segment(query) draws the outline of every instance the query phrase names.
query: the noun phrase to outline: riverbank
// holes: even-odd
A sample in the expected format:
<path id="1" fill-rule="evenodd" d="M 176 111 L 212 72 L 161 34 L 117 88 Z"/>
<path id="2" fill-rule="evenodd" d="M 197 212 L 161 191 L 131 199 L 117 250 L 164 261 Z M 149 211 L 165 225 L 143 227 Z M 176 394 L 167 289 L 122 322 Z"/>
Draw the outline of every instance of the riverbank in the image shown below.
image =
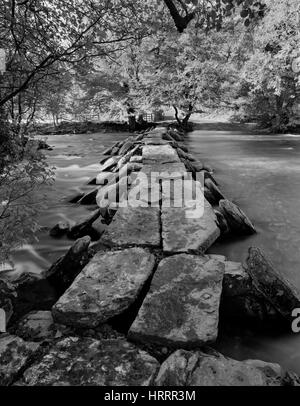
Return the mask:
<path id="1" fill-rule="evenodd" d="M 117 143 L 109 152 L 114 154 L 102 163 L 109 169 L 117 168 L 116 174 L 120 182 L 120 170 L 125 164 L 136 170 L 141 185 L 148 191 L 148 186 L 142 182 L 160 168 L 167 178 L 160 180 L 157 185 L 159 194 L 156 207 L 146 207 L 142 209 L 118 208 L 110 207 L 110 201 L 100 206 L 109 214 L 109 226 L 100 239 L 100 244 L 88 249 L 91 240 L 86 236 L 91 228 L 98 229 L 98 224 L 103 213 L 97 209 L 86 221 L 78 224 L 71 230 L 80 238 L 66 256 L 49 269 L 47 279 L 62 289 L 52 311 L 26 316 L 11 333 L 17 334 L 29 341 L 34 340 L 33 330 L 38 333 L 37 342 L 50 341 L 44 358 L 35 348 L 34 365 L 26 370 L 20 384 L 54 384 L 56 379 L 69 383 L 85 385 L 91 383 L 99 384 L 110 376 L 106 384 L 131 383 L 135 371 L 135 385 L 155 383 L 161 385 L 170 384 L 170 379 L 175 384 L 231 384 L 278 385 L 296 383 L 296 378 L 284 372 L 278 366 L 255 361 L 241 362 L 226 358 L 215 352 L 203 352 L 203 346 L 214 343 L 218 334 L 219 307 L 224 308 L 233 304 L 249 316 L 259 317 L 255 313 L 274 316 L 284 309 L 276 300 L 276 292 L 270 297 L 269 292 L 254 293 L 254 288 L 248 281 L 257 278 L 263 256 L 256 250 L 251 250 L 247 271 L 238 263 L 233 264 L 220 256 L 203 256 L 208 247 L 223 233 L 239 231 L 243 233 L 254 232 L 251 223 L 234 205 L 225 202 L 209 168 L 197 161 L 187 152 L 182 134 L 175 131 L 158 130 L 147 135 L 142 135 Z M 189 207 L 164 207 L 164 199 L 170 198 L 167 193 L 170 179 L 174 181 L 174 172 L 180 178 L 188 172 L 195 176 L 198 171 L 203 174 L 205 196 L 211 203 L 205 201 L 204 216 L 194 218 L 185 216 Z M 178 367 L 184 358 L 196 357 L 202 364 L 217 369 L 217 376 L 210 376 L 205 368 L 195 370 L 191 381 L 181 376 Z M 71 368 L 65 377 L 65 363 L 57 364 L 56 359 L 63 357 L 69 365 L 84 354 L 75 376 Z M 120 377 L 116 370 L 125 368 L 120 359 L 130 357 L 130 367 L 125 376 Z M 98 361 L 93 366 L 93 374 L 87 374 L 86 354 Z M 105 187 L 100 187 L 95 197 L 96 203 L 106 199 Z M 25 345 L 14 338 L 5 335 L 2 340 L 10 346 L 13 340 L 16 345 Z M 104 362 L 104 356 L 109 362 L 107 373 L 99 368 Z M 96 183 L 111 173 L 104 170 L 96 178 Z M 49 371 L 48 359 L 55 362 L 56 366 Z M 117 360 L 107 349 L 112 347 L 118 355 Z M 265 305 L 271 301 L 275 307 L 272 311 Z M 248 307 L 249 294 L 255 306 Z M 275 371 L 271 380 L 266 369 Z M 134 180 L 130 178 L 131 190 L 134 191 Z M 275 276 L 270 265 L 267 272 Z M 102 343 L 102 338 L 109 338 L 109 342 Z M 150 354 L 140 353 L 139 347 Z M 41 325 L 48 327 L 40 333 Z M 125 337 L 135 344 L 128 344 Z M 191 184 L 198 187 L 194 179 Z M 227 372 L 224 377 L 224 364 Z M 146 316 L 150 310 L 151 317 Z M 229 315 L 236 314 L 226 311 Z"/>
<path id="2" fill-rule="evenodd" d="M 106 133 L 107 132 L 126 132 L 130 131 L 128 123 L 124 122 L 110 121 L 100 122 L 96 122 L 87 121 L 83 122 L 62 122 L 56 126 L 50 125 L 49 123 L 36 125 L 32 128 L 30 134 L 33 135 L 52 135 L 75 134 L 90 134 L 100 132 Z M 140 131 L 145 130 L 153 125 L 155 123 L 149 123 L 145 122 L 141 124 L 136 123 L 135 131 Z"/>

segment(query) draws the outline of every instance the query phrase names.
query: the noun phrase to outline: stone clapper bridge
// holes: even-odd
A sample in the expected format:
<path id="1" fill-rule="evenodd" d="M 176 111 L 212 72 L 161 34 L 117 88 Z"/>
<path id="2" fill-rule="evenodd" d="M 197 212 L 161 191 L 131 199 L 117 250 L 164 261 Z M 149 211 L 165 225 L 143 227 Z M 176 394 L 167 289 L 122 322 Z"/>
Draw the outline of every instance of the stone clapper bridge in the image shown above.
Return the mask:
<path id="1" fill-rule="evenodd" d="M 101 216 L 109 219 L 110 223 L 98 242 L 93 247 L 95 254 L 82 270 L 66 280 L 64 292 L 52 309 L 53 323 L 84 331 L 90 331 L 108 323 L 123 325 L 124 338 L 99 340 L 81 335 L 70 334 L 51 346 L 48 353 L 25 370 L 21 380 L 23 385 L 45 384 L 104 385 L 273 385 L 294 384 L 297 379 L 277 365 L 253 360 L 242 362 L 227 358 L 206 346 L 214 345 L 218 337 L 219 315 L 224 314 L 229 318 L 241 317 L 258 318 L 265 320 L 288 317 L 287 307 L 299 303 L 299 297 L 291 287 L 277 275 L 258 249 L 250 250 L 247 267 L 218 255 L 205 255 L 206 250 L 224 233 L 250 234 L 256 232 L 252 223 L 236 205 L 224 198 L 209 168 L 196 161 L 183 144 L 184 138 L 180 131 L 160 127 L 118 143 L 105 154 L 112 154 L 102 164 L 102 171 L 92 183 L 99 184 L 96 190 L 80 198 L 83 203 L 95 198 L 101 207 L 84 222 L 76 225 L 68 232 L 85 241 L 87 226 L 100 231 Z M 136 185 L 147 194 L 153 192 L 150 179 L 153 172 L 162 174 L 155 185 L 154 199 L 156 203 L 133 207 L 129 205 L 117 208 L 112 206 L 107 193 L 116 184 L 111 181 L 115 170 L 118 182 L 132 183 L 128 194 L 135 192 Z M 169 186 L 178 179 L 187 179 L 201 201 L 202 215 L 191 215 L 191 204 L 183 199 L 182 204 L 174 204 L 180 196 Z M 266 285 L 276 283 L 285 294 L 287 303 L 283 304 Z M 47 274 L 50 280 L 56 277 L 53 269 Z M 199 172 L 204 180 L 202 185 L 197 179 Z M 262 272 L 270 278 L 266 283 Z M 148 353 L 159 354 L 156 358 Z"/>

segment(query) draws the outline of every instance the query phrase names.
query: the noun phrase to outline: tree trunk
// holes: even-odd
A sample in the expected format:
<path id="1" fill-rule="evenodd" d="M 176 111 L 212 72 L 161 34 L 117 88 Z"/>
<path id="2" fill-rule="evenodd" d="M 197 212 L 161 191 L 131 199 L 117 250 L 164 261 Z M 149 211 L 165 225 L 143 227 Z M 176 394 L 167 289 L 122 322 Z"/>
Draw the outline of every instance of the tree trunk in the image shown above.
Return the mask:
<path id="1" fill-rule="evenodd" d="M 132 132 L 136 130 L 136 121 L 135 112 L 134 108 L 130 107 L 127 109 L 128 119 L 129 131 Z"/>
<path id="2" fill-rule="evenodd" d="M 184 130 L 187 130 L 188 128 L 188 122 L 193 112 L 193 107 L 191 103 L 190 102 L 188 112 L 182 121 L 182 126 Z"/>
<path id="3" fill-rule="evenodd" d="M 178 114 L 178 110 L 176 106 L 174 104 L 173 107 L 175 111 L 175 116 L 176 120 L 180 127 L 181 127 L 182 124 L 180 119 L 179 118 Z"/>
<path id="4" fill-rule="evenodd" d="M 193 112 L 193 107 L 191 103 L 190 102 L 188 112 L 184 118 L 182 120 L 179 118 L 178 111 L 177 107 L 174 104 L 173 107 L 175 111 L 175 116 L 176 120 L 180 127 L 181 128 L 184 130 L 187 130 L 188 128 L 188 123 L 189 119 L 191 116 Z"/>

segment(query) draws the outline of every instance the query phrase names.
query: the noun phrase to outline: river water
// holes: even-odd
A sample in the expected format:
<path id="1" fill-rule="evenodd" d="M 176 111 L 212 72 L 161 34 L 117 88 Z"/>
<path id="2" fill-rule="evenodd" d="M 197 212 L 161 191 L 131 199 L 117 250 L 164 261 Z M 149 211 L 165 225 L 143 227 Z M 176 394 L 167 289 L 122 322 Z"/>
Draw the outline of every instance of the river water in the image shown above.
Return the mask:
<path id="1" fill-rule="evenodd" d="M 290 135 L 262 135 L 247 133 L 246 129 L 238 130 L 221 125 L 211 124 L 189 134 L 187 144 L 190 151 L 203 162 L 213 167 L 216 179 L 226 197 L 240 205 L 254 223 L 259 232 L 254 236 L 216 244 L 210 249 L 211 253 L 225 254 L 230 260 L 245 261 L 249 246 L 257 246 L 262 248 L 277 269 L 283 272 L 300 290 L 300 217 L 298 213 L 300 201 L 300 136 Z M 38 235 L 39 242 L 23 247 L 14 253 L 14 260 L 17 273 L 26 272 L 39 273 L 49 267 L 51 263 L 65 252 L 72 242 L 65 238 L 55 239 L 49 237 L 49 229 L 60 220 L 74 221 L 88 213 L 91 208 L 68 203 L 67 198 L 79 192 L 89 190 L 93 186 L 87 186 L 87 181 L 98 172 L 103 150 L 117 141 L 124 139 L 129 134 L 119 133 L 99 133 L 95 134 L 50 136 L 46 140 L 55 149 L 47 152 L 49 164 L 56 167 L 56 180 L 54 185 L 47 189 L 47 205 L 40 218 L 40 224 L 44 227 Z M 226 354 L 238 359 L 255 358 L 278 363 L 300 373 L 300 336 L 292 333 L 286 336 L 274 335 L 264 336 L 247 332 L 243 336 L 237 335 L 220 343 L 220 349 Z"/>

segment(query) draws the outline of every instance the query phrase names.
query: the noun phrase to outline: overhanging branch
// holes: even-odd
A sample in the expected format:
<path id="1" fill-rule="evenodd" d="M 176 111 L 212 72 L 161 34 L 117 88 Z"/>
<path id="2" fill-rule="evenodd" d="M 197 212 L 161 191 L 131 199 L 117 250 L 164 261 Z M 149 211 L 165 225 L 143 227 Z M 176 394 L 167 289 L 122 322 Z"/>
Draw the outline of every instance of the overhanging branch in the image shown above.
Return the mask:
<path id="1" fill-rule="evenodd" d="M 195 16 L 195 12 L 187 13 L 184 17 L 180 15 L 173 0 L 164 0 L 164 2 L 169 10 L 171 16 L 179 33 L 182 33 L 187 27 L 189 23 Z"/>

